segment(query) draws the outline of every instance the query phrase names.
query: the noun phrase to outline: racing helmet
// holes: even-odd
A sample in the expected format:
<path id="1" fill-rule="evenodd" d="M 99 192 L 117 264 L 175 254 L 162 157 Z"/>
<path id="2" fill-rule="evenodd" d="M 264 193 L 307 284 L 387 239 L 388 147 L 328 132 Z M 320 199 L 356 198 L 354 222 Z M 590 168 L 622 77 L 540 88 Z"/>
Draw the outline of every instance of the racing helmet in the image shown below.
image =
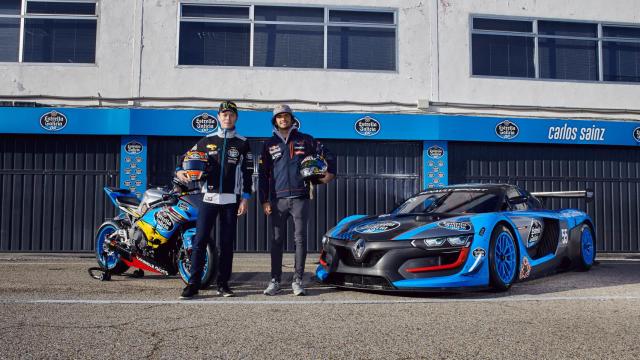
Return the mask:
<path id="1" fill-rule="evenodd" d="M 323 177 L 326 174 L 328 166 L 327 163 L 323 157 L 319 155 L 312 155 L 304 158 L 300 164 L 300 174 L 304 180 L 315 184 L 319 183 L 319 179 Z"/>
<path id="2" fill-rule="evenodd" d="M 208 165 L 208 157 L 205 152 L 195 151 L 188 151 L 185 155 L 184 159 L 182 163 L 182 170 L 186 171 L 191 181 L 197 181 L 202 180 L 206 173 Z"/>

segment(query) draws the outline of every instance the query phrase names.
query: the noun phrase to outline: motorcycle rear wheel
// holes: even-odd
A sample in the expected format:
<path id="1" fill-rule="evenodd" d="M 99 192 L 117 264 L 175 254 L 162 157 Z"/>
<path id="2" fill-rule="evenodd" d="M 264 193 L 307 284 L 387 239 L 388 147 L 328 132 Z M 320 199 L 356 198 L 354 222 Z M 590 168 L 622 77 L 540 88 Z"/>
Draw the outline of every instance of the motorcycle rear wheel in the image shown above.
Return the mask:
<path id="1" fill-rule="evenodd" d="M 120 258 L 118 254 L 112 251 L 107 253 L 106 258 L 104 255 L 104 244 L 107 237 L 121 228 L 118 224 L 112 221 L 105 221 L 98 229 L 95 239 L 95 251 L 98 264 L 103 268 L 108 269 L 111 274 L 120 274 L 126 272 L 129 267 Z"/>

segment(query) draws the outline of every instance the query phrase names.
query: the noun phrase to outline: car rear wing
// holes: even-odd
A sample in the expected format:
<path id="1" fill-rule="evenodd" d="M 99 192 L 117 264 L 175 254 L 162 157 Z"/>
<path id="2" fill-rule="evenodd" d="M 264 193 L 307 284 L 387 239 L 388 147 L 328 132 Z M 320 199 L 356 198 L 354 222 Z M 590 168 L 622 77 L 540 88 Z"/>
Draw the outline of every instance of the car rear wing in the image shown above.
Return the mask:
<path id="1" fill-rule="evenodd" d="M 575 191 L 563 191 L 541 192 L 532 192 L 531 195 L 540 198 L 584 198 L 588 201 L 592 200 L 594 196 L 594 191 L 589 189 L 585 190 Z"/>

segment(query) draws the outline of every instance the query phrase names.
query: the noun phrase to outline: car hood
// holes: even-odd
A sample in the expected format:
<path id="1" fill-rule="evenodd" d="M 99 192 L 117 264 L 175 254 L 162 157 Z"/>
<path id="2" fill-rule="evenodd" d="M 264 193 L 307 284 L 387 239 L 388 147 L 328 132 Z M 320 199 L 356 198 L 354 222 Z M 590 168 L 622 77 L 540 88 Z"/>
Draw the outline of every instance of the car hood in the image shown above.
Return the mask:
<path id="1" fill-rule="evenodd" d="M 366 217 L 340 224 L 328 232 L 327 236 L 331 238 L 343 240 L 355 240 L 364 239 L 367 241 L 384 241 L 421 239 L 435 237 L 455 236 L 463 234 L 473 233 L 474 229 L 469 216 L 462 216 L 450 217 L 442 216 L 406 215 L 386 215 Z"/>

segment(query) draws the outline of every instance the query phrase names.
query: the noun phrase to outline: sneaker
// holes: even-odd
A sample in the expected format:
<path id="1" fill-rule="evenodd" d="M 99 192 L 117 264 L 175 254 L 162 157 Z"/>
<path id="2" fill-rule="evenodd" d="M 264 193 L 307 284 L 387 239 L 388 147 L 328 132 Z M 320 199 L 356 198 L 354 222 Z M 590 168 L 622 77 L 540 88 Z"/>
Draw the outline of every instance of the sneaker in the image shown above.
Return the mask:
<path id="1" fill-rule="evenodd" d="M 226 285 L 219 285 L 217 289 L 217 295 L 221 295 L 224 297 L 234 297 L 235 295 L 235 293 L 230 289 L 228 285 L 224 284 Z"/>
<path id="2" fill-rule="evenodd" d="M 199 286 L 192 284 L 188 284 L 183 290 L 181 294 L 180 299 L 191 299 L 196 295 L 198 295 L 199 290 Z"/>
<path id="3" fill-rule="evenodd" d="M 269 284 L 267 288 L 263 291 L 263 294 L 271 296 L 275 295 L 281 292 L 280 282 L 275 279 L 272 279 Z"/>
<path id="4" fill-rule="evenodd" d="M 293 293 L 296 296 L 302 296 L 306 295 L 306 290 L 304 289 L 302 280 L 298 278 L 295 278 L 292 283 L 292 287 Z"/>

